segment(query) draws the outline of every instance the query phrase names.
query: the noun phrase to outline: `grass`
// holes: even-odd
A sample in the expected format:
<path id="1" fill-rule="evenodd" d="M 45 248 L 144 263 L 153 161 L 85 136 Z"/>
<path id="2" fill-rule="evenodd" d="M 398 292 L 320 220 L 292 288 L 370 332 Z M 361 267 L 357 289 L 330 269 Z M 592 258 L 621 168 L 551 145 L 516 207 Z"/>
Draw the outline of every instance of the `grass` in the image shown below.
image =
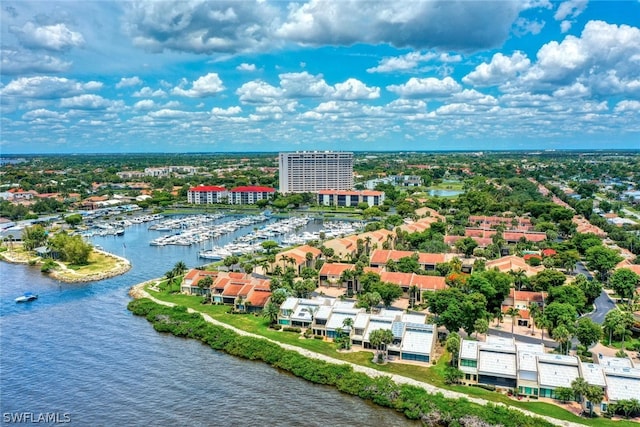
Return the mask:
<path id="1" fill-rule="evenodd" d="M 451 190 L 462 191 L 463 187 L 463 182 L 442 182 L 437 184 L 429 186 L 427 190 Z"/>
<path id="2" fill-rule="evenodd" d="M 80 274 L 84 274 L 95 273 L 103 271 L 108 271 L 116 267 L 116 266 L 120 261 L 116 259 L 94 251 L 93 250 L 89 256 L 88 263 L 89 264 L 83 265 L 66 264 L 68 268 L 71 269 Z"/>
<path id="3" fill-rule="evenodd" d="M 428 383 L 438 387 L 462 393 L 474 397 L 523 409 L 537 414 L 596 427 L 630 426 L 638 426 L 630 421 L 613 421 L 602 417 L 592 419 L 579 417 L 561 407 L 549 403 L 536 401 L 516 400 L 503 394 L 476 387 L 457 385 L 445 385 L 444 380 L 444 372 L 450 362 L 450 355 L 446 353 L 439 357 L 436 364 L 432 366 L 420 366 L 411 364 L 393 363 L 378 365 L 372 361 L 373 355 L 371 351 L 338 352 L 333 343 L 315 339 L 301 339 L 300 334 L 273 330 L 268 328 L 268 320 L 259 315 L 247 314 L 229 314 L 229 306 L 201 304 L 202 297 L 191 296 L 182 294 L 172 293 L 167 290 L 157 292 L 147 289 L 149 293 L 159 299 L 188 307 L 206 314 L 219 321 L 278 342 L 299 347 L 340 360 L 375 369 L 383 373 L 400 375 L 409 378 Z M 177 285 L 171 291 L 177 291 Z"/>

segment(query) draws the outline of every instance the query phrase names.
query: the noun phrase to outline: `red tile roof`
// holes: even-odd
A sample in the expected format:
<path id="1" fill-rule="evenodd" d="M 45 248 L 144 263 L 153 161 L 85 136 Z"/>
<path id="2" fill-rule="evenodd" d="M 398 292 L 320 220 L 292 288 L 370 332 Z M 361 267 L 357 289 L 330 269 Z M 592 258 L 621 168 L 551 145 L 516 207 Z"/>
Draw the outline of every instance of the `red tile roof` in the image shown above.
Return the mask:
<path id="1" fill-rule="evenodd" d="M 189 189 L 189 191 L 196 192 L 221 192 L 226 191 L 226 188 L 218 186 L 199 186 L 197 187 L 193 187 Z"/>
<path id="2" fill-rule="evenodd" d="M 321 268 L 319 272 L 319 276 L 340 276 L 344 271 L 349 270 L 355 270 L 355 266 L 352 264 L 338 263 L 324 263 Z"/>
<path id="3" fill-rule="evenodd" d="M 250 303 L 253 307 L 265 307 L 266 303 L 271 296 L 271 292 L 267 290 L 261 289 L 254 289 L 250 293 L 246 299 L 246 303 Z"/>

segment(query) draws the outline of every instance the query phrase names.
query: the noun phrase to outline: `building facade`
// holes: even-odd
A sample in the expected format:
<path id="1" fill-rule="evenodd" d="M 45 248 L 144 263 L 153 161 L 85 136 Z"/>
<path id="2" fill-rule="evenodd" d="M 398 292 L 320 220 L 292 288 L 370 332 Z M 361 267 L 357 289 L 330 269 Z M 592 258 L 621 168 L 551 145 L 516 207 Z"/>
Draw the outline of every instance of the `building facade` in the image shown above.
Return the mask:
<path id="1" fill-rule="evenodd" d="M 275 194 L 275 189 L 270 187 L 254 186 L 246 186 L 238 187 L 228 190 L 224 187 L 212 186 L 201 186 L 188 189 L 187 202 L 194 204 L 213 204 L 217 203 L 240 204 L 254 204 L 260 200 L 273 198 Z"/>
<path id="2" fill-rule="evenodd" d="M 351 207 L 355 207 L 362 202 L 367 203 L 370 207 L 383 205 L 385 193 L 384 192 L 371 190 L 359 191 L 335 190 L 320 190 L 318 193 L 318 204 L 326 206 Z"/>
<path id="3" fill-rule="evenodd" d="M 229 196 L 228 190 L 223 187 L 215 186 L 200 186 L 198 187 L 193 187 L 188 190 L 187 199 L 188 203 L 197 204 L 227 203 Z"/>
<path id="4" fill-rule="evenodd" d="M 353 171 L 353 152 L 312 151 L 300 151 L 302 152 L 279 153 L 279 192 L 284 193 L 292 193 L 315 192 L 328 189 L 339 190 L 351 190 L 354 184 Z"/>

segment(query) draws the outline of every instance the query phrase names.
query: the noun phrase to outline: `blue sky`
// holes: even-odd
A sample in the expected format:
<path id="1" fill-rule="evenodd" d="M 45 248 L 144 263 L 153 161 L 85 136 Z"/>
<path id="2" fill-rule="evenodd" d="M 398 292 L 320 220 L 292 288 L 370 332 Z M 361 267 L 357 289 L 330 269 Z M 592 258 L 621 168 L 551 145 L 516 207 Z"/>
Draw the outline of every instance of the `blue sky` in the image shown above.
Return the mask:
<path id="1" fill-rule="evenodd" d="M 1 12 L 0 153 L 204 152 L 301 150 L 307 149 L 377 150 L 640 149 L 640 1 L 535 0 L 513 1 L 350 1 L 162 1 L 2 1 Z"/>

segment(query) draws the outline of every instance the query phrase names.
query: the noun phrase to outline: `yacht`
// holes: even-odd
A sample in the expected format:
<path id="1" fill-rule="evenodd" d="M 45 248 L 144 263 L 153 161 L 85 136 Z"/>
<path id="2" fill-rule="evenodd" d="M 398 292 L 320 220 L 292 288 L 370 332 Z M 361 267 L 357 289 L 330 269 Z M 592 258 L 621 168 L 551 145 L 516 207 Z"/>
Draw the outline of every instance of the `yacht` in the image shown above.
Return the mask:
<path id="1" fill-rule="evenodd" d="M 21 296 L 16 298 L 15 301 L 16 303 L 29 302 L 33 301 L 37 299 L 38 299 L 38 295 L 30 292 L 26 292 Z"/>

